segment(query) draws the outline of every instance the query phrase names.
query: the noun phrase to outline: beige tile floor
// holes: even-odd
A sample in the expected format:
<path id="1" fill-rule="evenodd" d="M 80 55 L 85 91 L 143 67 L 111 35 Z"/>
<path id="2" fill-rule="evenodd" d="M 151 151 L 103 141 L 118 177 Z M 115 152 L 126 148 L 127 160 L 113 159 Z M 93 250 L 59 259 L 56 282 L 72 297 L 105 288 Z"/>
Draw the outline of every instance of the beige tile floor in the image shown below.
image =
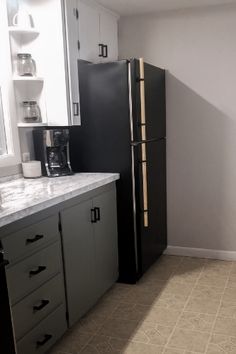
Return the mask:
<path id="1" fill-rule="evenodd" d="M 203 353 L 212 354 L 225 353 L 236 354 L 236 262 L 230 262 L 171 256 L 162 256 L 140 281 L 137 285 L 116 284 L 82 320 L 69 331 L 65 335 L 62 339 L 52 350 L 49 354 L 76 354 L 80 353 L 87 354 L 119 353 L 134 354 L 178 354 Z"/>

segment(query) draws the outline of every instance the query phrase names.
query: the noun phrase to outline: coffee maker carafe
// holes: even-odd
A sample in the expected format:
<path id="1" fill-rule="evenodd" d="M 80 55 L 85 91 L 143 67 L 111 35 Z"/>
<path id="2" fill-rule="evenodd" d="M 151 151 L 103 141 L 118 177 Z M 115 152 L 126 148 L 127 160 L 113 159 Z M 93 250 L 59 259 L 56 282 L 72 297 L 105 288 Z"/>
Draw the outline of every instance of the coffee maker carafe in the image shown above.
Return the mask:
<path id="1" fill-rule="evenodd" d="M 69 151 L 69 129 L 65 128 L 56 128 L 54 129 L 38 129 L 33 131 L 34 142 L 35 154 L 36 159 L 42 161 L 42 169 L 43 175 L 47 175 L 49 177 L 56 177 L 60 176 L 71 175 L 72 173 L 70 162 Z"/>

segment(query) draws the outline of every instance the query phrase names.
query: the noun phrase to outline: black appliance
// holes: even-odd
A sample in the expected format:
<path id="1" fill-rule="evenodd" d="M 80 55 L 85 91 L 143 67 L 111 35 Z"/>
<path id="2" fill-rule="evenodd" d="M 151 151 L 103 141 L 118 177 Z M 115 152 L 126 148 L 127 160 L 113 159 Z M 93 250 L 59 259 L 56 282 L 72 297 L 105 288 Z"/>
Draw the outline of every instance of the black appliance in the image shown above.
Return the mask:
<path id="1" fill-rule="evenodd" d="M 94 64 L 78 61 L 80 94 L 80 103 L 82 126 L 71 128 L 70 143 L 72 169 L 77 172 L 120 172 L 120 177 L 117 186 L 119 256 L 120 282 L 135 283 L 163 252 L 167 244 L 166 207 L 166 115 L 165 92 L 165 71 L 152 65 L 146 64 L 141 58 L 100 64 Z"/>
<path id="2" fill-rule="evenodd" d="M 40 160 L 42 164 L 42 171 L 43 175 L 50 177 L 56 177 L 60 176 L 71 175 L 72 173 L 70 162 L 69 149 L 69 129 L 65 128 L 53 128 L 48 129 L 37 129 L 33 131 L 33 136 L 36 160 Z"/>
<path id="3" fill-rule="evenodd" d="M 13 331 L 11 313 L 9 301 L 7 283 L 6 279 L 5 268 L 8 263 L 4 258 L 1 242 L 0 243 L 0 353 L 5 354 L 16 354 L 15 343 Z"/>

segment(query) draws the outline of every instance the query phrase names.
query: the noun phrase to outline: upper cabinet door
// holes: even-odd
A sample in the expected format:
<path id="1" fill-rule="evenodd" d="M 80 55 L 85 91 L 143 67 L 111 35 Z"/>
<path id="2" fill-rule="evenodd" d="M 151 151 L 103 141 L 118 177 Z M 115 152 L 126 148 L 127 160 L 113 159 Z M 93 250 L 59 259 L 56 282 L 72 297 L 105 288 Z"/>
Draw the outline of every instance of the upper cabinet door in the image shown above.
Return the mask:
<path id="1" fill-rule="evenodd" d="M 97 8 L 85 4 L 83 1 L 79 0 L 78 2 L 79 18 L 79 30 L 80 50 L 79 57 L 84 60 L 94 62 L 99 62 L 99 13 Z"/>
<path id="2" fill-rule="evenodd" d="M 66 35 L 67 55 L 68 65 L 68 69 L 69 93 L 70 105 L 71 125 L 80 125 L 79 93 L 78 70 L 78 66 L 77 62 L 79 58 L 79 49 L 80 45 L 79 38 L 79 12 L 77 4 L 77 0 L 68 0 L 70 1 L 65 1 Z"/>
<path id="3" fill-rule="evenodd" d="M 118 60 L 118 21 L 117 17 L 105 11 L 100 11 L 100 39 L 101 43 L 105 46 L 104 51 L 104 56 L 102 60 L 104 62 L 109 61 L 113 61 Z"/>

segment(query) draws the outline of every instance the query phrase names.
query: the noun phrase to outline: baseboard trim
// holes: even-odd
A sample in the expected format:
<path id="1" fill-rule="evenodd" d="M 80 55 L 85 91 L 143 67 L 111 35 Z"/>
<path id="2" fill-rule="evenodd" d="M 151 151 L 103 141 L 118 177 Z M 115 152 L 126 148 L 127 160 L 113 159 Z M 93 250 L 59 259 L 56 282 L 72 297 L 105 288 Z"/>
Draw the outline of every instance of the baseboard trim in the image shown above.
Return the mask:
<path id="1" fill-rule="evenodd" d="M 164 253 L 164 254 L 169 255 L 186 256 L 191 257 L 204 258 L 215 259 L 232 261 L 236 261 L 236 252 L 234 251 L 214 250 L 210 249 L 194 248 L 182 247 L 172 246 L 168 246 Z"/>

